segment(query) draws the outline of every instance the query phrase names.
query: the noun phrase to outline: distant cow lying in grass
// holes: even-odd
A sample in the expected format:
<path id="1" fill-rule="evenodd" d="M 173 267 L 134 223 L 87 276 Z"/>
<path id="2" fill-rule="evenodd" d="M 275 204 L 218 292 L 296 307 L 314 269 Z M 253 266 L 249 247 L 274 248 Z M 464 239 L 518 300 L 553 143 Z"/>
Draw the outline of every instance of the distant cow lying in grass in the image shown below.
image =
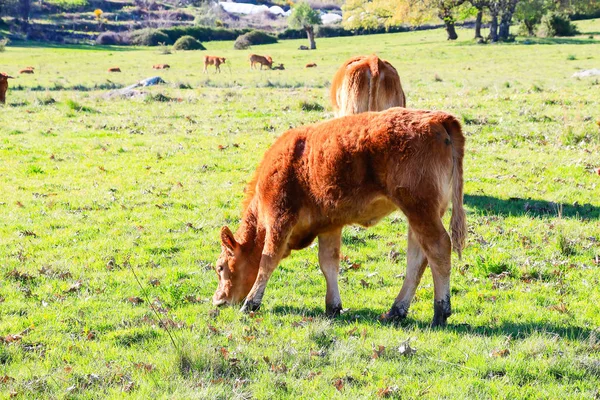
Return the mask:
<path id="1" fill-rule="evenodd" d="M 20 74 L 34 74 L 34 68 L 32 67 L 27 67 L 25 68 L 20 70 L 19 73 Z"/>
<path id="2" fill-rule="evenodd" d="M 221 73 L 220 66 L 220 65 L 225 63 L 227 58 L 215 56 L 208 56 L 208 55 L 204 57 L 204 68 L 203 73 L 208 73 L 207 70 L 208 65 L 214 65 L 215 67 L 215 73 L 217 72 Z"/>
<path id="3" fill-rule="evenodd" d="M 395 68 L 388 62 L 380 59 L 375 55 L 354 57 L 346 61 L 335 74 L 332 82 L 330 94 L 332 105 L 336 116 L 350 115 L 368 111 L 381 111 L 395 106 L 406 107 L 405 95 L 402 88 L 399 76 Z"/>
<path id="4" fill-rule="evenodd" d="M 273 61 L 271 57 L 269 56 L 262 56 L 254 54 L 251 54 L 249 57 L 251 68 L 254 69 L 255 64 L 260 64 L 260 69 L 262 70 L 263 65 L 266 65 L 269 69 L 272 68 Z"/>
<path id="5" fill-rule="evenodd" d="M 162 69 L 170 69 L 170 65 L 166 64 L 157 64 L 155 65 L 151 68 L 159 70 Z"/>
<path id="6" fill-rule="evenodd" d="M 108 72 L 121 72 L 120 68 L 118 67 L 110 67 L 112 68 L 108 68 Z"/>
<path id="7" fill-rule="evenodd" d="M 337 281 L 339 269 L 342 228 L 350 223 L 370 227 L 393 211 L 401 209 L 407 217 L 409 225 L 406 276 L 401 290 L 385 319 L 401 319 L 406 316 L 417 286 L 427 264 L 431 266 L 434 282 L 434 326 L 444 325 L 451 312 L 450 289 L 451 246 L 460 255 L 464 245 L 466 230 L 465 213 L 463 207 L 463 168 L 464 138 L 458 120 L 448 113 L 394 108 L 383 112 L 354 115 L 293 129 L 285 133 L 268 149 L 247 188 L 241 224 L 235 235 L 226 226 L 221 229 L 222 252 L 216 264 L 219 286 L 213 297 L 213 305 L 238 303 L 246 299 L 242 310 L 246 312 L 259 309 L 268 280 L 280 261 L 293 251 L 307 247 L 318 237 L 319 247 L 319 264 L 327 282 L 326 313 L 331 316 L 337 315 L 342 308 Z M 450 225 L 452 241 L 441 221 L 451 198 L 453 205 Z"/>
<path id="8" fill-rule="evenodd" d="M 317 64 L 315 63 L 309 63 L 305 65 L 305 68 L 313 68 L 317 67 Z"/>
<path id="9" fill-rule="evenodd" d="M 284 65 L 285 64 L 279 64 L 279 66 L 272 67 L 273 70 L 285 70 Z"/>
<path id="10" fill-rule="evenodd" d="M 13 77 L 12 77 L 7 74 L 3 72 L 1 73 L 0 74 L 0 104 L 5 104 L 6 100 L 6 94 L 8 87 L 8 79 L 13 79 Z"/>

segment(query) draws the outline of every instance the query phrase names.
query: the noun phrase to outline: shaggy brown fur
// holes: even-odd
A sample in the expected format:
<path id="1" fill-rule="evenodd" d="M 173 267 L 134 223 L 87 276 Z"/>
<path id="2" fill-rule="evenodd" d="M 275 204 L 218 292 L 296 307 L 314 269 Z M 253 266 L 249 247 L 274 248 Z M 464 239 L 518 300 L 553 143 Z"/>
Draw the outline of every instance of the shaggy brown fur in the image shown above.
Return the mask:
<path id="1" fill-rule="evenodd" d="M 6 94 L 8 87 L 8 79 L 13 79 L 13 77 L 12 77 L 7 74 L 3 72 L 1 73 L 0 74 L 0 104 L 5 104 L 6 100 Z"/>
<path id="2" fill-rule="evenodd" d="M 219 285 L 212 301 L 216 305 L 235 303 L 245 300 L 243 311 L 256 310 L 260 305 L 268 279 L 278 263 L 292 251 L 308 247 L 317 236 L 319 240 L 319 262 L 327 282 L 326 309 L 329 315 L 338 314 L 342 307 L 337 284 L 342 228 L 350 223 L 371 226 L 390 213 L 398 209 L 403 211 L 409 221 L 408 259 L 405 283 L 386 318 L 404 318 L 427 263 L 431 266 L 435 284 L 434 325 L 444 325 L 450 313 L 450 262 L 451 240 L 441 221 L 452 197 L 451 237 L 455 251 L 460 255 L 464 245 L 466 226 L 463 204 L 463 168 L 464 139 L 459 122 L 448 113 L 393 108 L 383 112 L 358 114 L 290 130 L 282 135 L 267 151 L 247 189 L 241 225 L 235 235 L 226 226 L 221 230 L 222 252 L 216 266 Z"/>
<path id="3" fill-rule="evenodd" d="M 227 58 L 215 56 L 208 56 L 208 55 L 204 57 L 204 68 L 203 73 L 208 73 L 207 70 L 208 65 L 214 65 L 215 67 L 215 73 L 217 72 L 221 73 L 220 66 L 220 65 L 225 63 Z"/>
<path id="4" fill-rule="evenodd" d="M 260 69 L 262 70 L 263 65 L 266 65 L 270 70 L 272 67 L 273 61 L 271 57 L 269 56 L 262 56 L 254 54 L 251 54 L 249 57 L 251 68 L 254 69 L 255 64 L 261 64 Z"/>
<path id="5" fill-rule="evenodd" d="M 389 62 L 380 59 L 375 55 L 353 57 L 345 62 L 335 74 L 331 86 L 330 96 L 333 108 L 336 116 L 350 115 L 368 111 L 381 111 L 395 106 L 406 107 L 405 95 L 402 88 L 399 76 L 396 70 Z"/>

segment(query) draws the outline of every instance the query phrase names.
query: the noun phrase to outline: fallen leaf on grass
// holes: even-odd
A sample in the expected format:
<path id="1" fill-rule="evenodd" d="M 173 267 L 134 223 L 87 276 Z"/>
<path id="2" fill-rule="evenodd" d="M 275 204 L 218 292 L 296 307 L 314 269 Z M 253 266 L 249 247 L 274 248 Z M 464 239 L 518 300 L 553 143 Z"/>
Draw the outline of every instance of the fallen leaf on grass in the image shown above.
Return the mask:
<path id="1" fill-rule="evenodd" d="M 217 334 L 219 333 L 219 330 L 215 327 L 209 324 L 207 326 L 210 332 Z"/>
<path id="2" fill-rule="evenodd" d="M 349 336 L 354 334 L 358 329 L 358 326 L 355 327 L 349 331 L 348 330 L 347 335 L 349 335 Z"/>
<path id="3" fill-rule="evenodd" d="M 563 303 L 561 303 L 561 304 L 549 306 L 548 309 L 551 310 L 557 311 L 561 313 L 567 313 L 568 311 L 565 304 Z"/>
<path id="4" fill-rule="evenodd" d="M 370 287 L 370 283 L 366 282 L 363 278 L 362 280 L 361 278 L 360 283 L 363 288 L 368 288 Z"/>
<path id="5" fill-rule="evenodd" d="M 398 349 L 399 353 L 402 355 L 406 356 L 410 356 L 416 353 L 416 349 L 412 348 L 410 344 L 409 340 L 407 340 L 401 344 Z"/>
<path id="6" fill-rule="evenodd" d="M 4 384 L 15 381 L 15 378 L 13 378 L 7 375 L 3 375 L 5 376 L 0 376 L 0 383 Z"/>
<path id="7" fill-rule="evenodd" d="M 378 389 L 377 394 L 378 397 L 382 398 L 386 398 L 391 396 L 396 393 L 399 389 L 398 386 L 389 386 L 387 387 Z"/>
<path id="8" fill-rule="evenodd" d="M 123 392 L 128 392 L 126 393 L 133 391 L 135 388 L 135 383 L 132 381 L 129 382 L 123 385 L 123 389 L 122 387 Z"/>
<path id="9" fill-rule="evenodd" d="M 16 280 L 23 282 L 29 281 L 34 279 L 35 278 L 31 275 L 27 273 L 18 271 L 19 270 L 14 269 L 7 273 L 7 277 Z"/>
<path id="10" fill-rule="evenodd" d="M 511 354 L 510 353 L 509 349 L 500 349 L 502 350 L 494 349 L 490 354 L 491 357 L 496 357 L 494 358 L 502 357 L 506 357 Z"/>
<path id="11" fill-rule="evenodd" d="M 223 358 L 228 359 L 229 357 L 229 351 L 224 347 L 222 347 L 219 349 L 221 356 L 222 354 Z"/>
<path id="12" fill-rule="evenodd" d="M 284 364 L 276 365 L 272 364 L 270 369 L 271 369 L 272 372 L 279 373 L 286 373 L 287 371 L 287 366 Z"/>
<path id="13" fill-rule="evenodd" d="M 161 283 L 159 279 L 153 278 L 155 279 L 150 279 L 149 282 L 150 285 L 155 286 L 155 287 L 160 286 Z"/>
<path id="14" fill-rule="evenodd" d="M 82 286 L 82 281 L 80 280 L 78 280 L 66 290 L 65 289 L 64 293 L 74 293 L 78 291 L 79 291 Z"/>
<path id="15" fill-rule="evenodd" d="M 226 145 L 218 145 L 218 149 L 220 150 L 224 150 L 228 148 L 228 146 Z"/>
<path id="16" fill-rule="evenodd" d="M 383 353 L 385 349 L 385 346 L 381 345 L 380 344 L 376 350 L 374 346 L 373 345 L 373 350 L 372 359 L 376 359 L 380 357 Z"/>
<path id="17" fill-rule="evenodd" d="M 310 371 L 307 376 L 307 379 L 310 380 L 311 380 L 317 376 L 321 375 L 323 373 L 320 371 L 318 372 Z"/>
<path id="18" fill-rule="evenodd" d="M 144 303 L 144 301 L 143 299 L 139 297 L 134 296 L 126 299 L 126 301 L 134 305 L 138 305 Z"/>
<path id="19" fill-rule="evenodd" d="M 152 372 L 155 368 L 156 367 L 152 364 L 141 362 L 137 363 L 134 363 L 135 368 L 138 369 L 142 370 L 146 372 Z"/>
<path id="20" fill-rule="evenodd" d="M 333 386 L 339 391 L 341 392 L 342 391 L 344 387 L 344 383 L 343 379 L 339 378 L 333 382 Z"/>
<path id="21" fill-rule="evenodd" d="M 253 341 L 255 338 L 255 336 L 253 335 L 249 336 L 244 336 L 243 339 L 247 342 Z"/>

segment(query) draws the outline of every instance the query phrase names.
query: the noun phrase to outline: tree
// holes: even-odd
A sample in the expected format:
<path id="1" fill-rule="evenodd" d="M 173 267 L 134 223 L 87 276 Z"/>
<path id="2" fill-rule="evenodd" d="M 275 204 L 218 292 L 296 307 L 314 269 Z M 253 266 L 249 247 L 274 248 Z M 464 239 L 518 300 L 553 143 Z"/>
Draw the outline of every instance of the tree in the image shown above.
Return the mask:
<path id="1" fill-rule="evenodd" d="M 448 40 L 456 40 L 458 36 L 455 29 L 455 24 L 456 20 L 454 16 L 453 10 L 463 4 L 466 0 L 434 0 L 431 4 L 437 8 L 439 18 L 444 21 L 446 31 L 448 36 Z"/>
<path id="2" fill-rule="evenodd" d="M 475 39 L 482 39 L 481 30 L 482 20 L 484 8 L 488 6 L 489 2 L 488 0 L 469 0 L 472 6 L 477 9 L 477 12 L 475 24 Z"/>
<path id="3" fill-rule="evenodd" d="M 510 33 L 510 25 L 512 21 L 512 17 L 514 13 L 519 0 L 505 0 L 502 8 L 498 35 L 500 39 L 505 41 L 509 39 Z"/>
<path id="4" fill-rule="evenodd" d="M 296 29 L 300 28 L 305 30 L 309 41 L 311 50 L 316 49 L 316 46 L 314 38 L 314 25 L 320 25 L 322 22 L 319 12 L 311 8 L 309 4 L 305 2 L 300 2 L 293 7 L 292 12 L 288 19 L 288 23 L 290 27 Z"/>

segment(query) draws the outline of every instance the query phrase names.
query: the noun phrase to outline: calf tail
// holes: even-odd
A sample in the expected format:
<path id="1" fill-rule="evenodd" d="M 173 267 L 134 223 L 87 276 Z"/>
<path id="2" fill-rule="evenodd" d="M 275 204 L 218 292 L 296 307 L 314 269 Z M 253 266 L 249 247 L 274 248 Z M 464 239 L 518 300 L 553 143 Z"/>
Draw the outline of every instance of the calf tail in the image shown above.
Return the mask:
<path id="1" fill-rule="evenodd" d="M 453 164 L 452 183 L 452 212 L 450 224 L 451 236 L 453 248 L 460 258 L 465 245 L 467 230 L 465 211 L 463 207 L 463 164 L 465 137 L 462 132 L 461 125 L 455 117 L 447 115 L 443 122 L 444 127 L 449 135 L 451 140 Z"/>

